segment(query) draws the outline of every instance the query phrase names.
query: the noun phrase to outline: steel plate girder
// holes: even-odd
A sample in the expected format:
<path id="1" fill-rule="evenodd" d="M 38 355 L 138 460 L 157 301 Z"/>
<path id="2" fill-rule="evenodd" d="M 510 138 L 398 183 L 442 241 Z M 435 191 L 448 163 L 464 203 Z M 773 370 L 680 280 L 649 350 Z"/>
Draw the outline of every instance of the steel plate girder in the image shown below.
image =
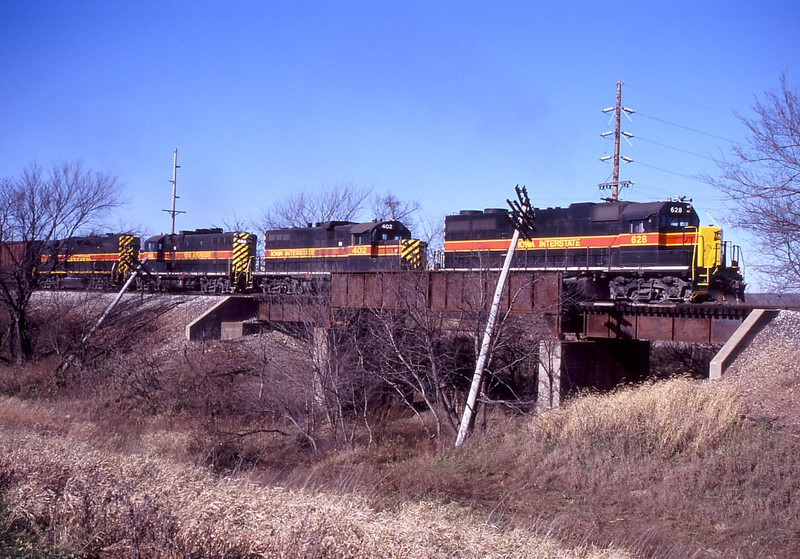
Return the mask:
<path id="1" fill-rule="evenodd" d="M 667 341 L 724 344 L 741 323 L 741 318 L 735 317 L 703 316 L 672 316 L 667 314 L 653 315 L 614 311 L 606 313 L 585 313 L 583 336 L 590 338 L 603 338 L 636 339 L 650 341 Z"/>

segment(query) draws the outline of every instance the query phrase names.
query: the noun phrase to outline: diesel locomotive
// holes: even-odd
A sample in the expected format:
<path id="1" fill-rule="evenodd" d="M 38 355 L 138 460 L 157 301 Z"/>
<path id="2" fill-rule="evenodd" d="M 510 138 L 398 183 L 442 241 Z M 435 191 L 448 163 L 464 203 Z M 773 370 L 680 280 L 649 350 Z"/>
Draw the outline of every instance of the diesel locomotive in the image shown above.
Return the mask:
<path id="1" fill-rule="evenodd" d="M 410 232 L 400 221 L 377 221 L 362 223 L 343 221 L 329 221 L 301 227 L 265 231 L 263 258 L 258 262 L 257 235 L 246 232 L 224 232 L 220 227 L 152 236 L 142 243 L 132 235 L 109 234 L 105 236 L 75 237 L 50 243 L 43 249 L 39 271 L 39 287 L 47 289 L 108 289 L 120 287 L 130 276 L 138 262 L 142 262 L 142 273 L 136 279 L 138 288 L 153 291 L 190 291 L 206 293 L 251 292 L 299 294 L 319 292 L 332 271 L 383 271 L 425 268 L 426 244 L 412 237 Z"/>
<path id="2" fill-rule="evenodd" d="M 375 221 L 369 222 L 332 221 L 264 231 L 263 253 L 257 253 L 257 235 L 246 232 L 228 232 L 215 228 L 152 236 L 141 243 L 134 235 L 120 234 L 72 238 L 47 244 L 39 266 L 39 286 L 46 288 L 116 288 L 128 278 L 139 261 L 144 263 L 136 286 L 142 289 L 170 291 L 175 290 L 214 293 L 257 292 L 294 294 L 323 292 L 331 273 L 427 269 L 426 244 L 418 239 L 399 220 Z M 534 209 L 535 232 L 518 241 L 512 265 L 513 269 L 541 271 L 555 270 L 564 273 L 565 286 L 581 300 L 617 300 L 655 302 L 743 301 L 745 288 L 739 247 L 723 240 L 721 227 L 701 225 L 691 202 L 677 201 L 641 203 L 624 201 L 575 203 L 565 207 Z M 446 270 L 500 269 L 514 232 L 507 209 L 489 209 L 481 211 L 467 210 L 446 217 L 443 261 L 436 266 Z"/>
<path id="3" fill-rule="evenodd" d="M 145 263 L 142 276 L 138 280 L 138 287 L 151 290 L 172 291 L 197 291 L 205 293 L 222 293 L 246 291 L 252 283 L 254 258 L 257 239 L 256 235 L 245 232 L 224 232 L 220 227 L 153 236 L 147 239 L 139 256 Z"/>
<path id="4" fill-rule="evenodd" d="M 136 264 L 139 252 L 140 242 L 137 237 L 127 234 L 108 234 L 104 236 L 95 235 L 91 236 L 75 237 L 47 242 L 41 249 L 38 268 L 39 286 L 48 289 L 110 289 L 124 282 L 131 274 Z"/>
<path id="5" fill-rule="evenodd" d="M 527 270 L 559 270 L 565 274 L 565 282 L 583 300 L 608 300 L 697 302 L 708 299 L 719 301 L 742 301 L 745 285 L 740 266 L 741 252 L 739 247 L 723 240 L 721 227 L 701 226 L 696 212 L 690 203 L 683 201 L 641 203 L 621 201 L 599 203 L 575 203 L 565 207 L 534 209 L 535 229 L 528 239 L 519 239 L 511 268 Z M 513 229 L 505 209 L 487 209 L 483 211 L 467 210 L 445 218 L 444 269 L 499 268 L 510 245 Z"/>
<path id="6" fill-rule="evenodd" d="M 257 285 L 264 293 L 294 293 L 317 292 L 322 288 L 322 283 L 330 272 L 355 272 L 386 271 L 404 269 L 424 269 L 426 261 L 426 245 L 418 239 L 413 239 L 410 230 L 398 220 L 358 223 L 343 221 L 328 221 L 301 228 L 290 228 L 265 231 L 264 271 L 257 276 Z"/>

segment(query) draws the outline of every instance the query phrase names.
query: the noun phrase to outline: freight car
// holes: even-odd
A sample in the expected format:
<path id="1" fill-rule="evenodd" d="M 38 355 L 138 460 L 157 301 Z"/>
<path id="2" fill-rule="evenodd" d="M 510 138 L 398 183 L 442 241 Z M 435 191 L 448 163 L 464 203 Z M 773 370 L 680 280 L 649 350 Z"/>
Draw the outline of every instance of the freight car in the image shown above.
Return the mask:
<path id="1" fill-rule="evenodd" d="M 584 299 L 596 300 L 667 301 L 686 302 L 710 299 L 720 301 L 743 300 L 745 283 L 740 269 L 741 252 L 739 247 L 723 240 L 721 228 L 713 226 L 701 226 L 696 212 L 690 203 L 677 201 L 643 203 L 614 201 L 601 203 L 575 203 L 565 207 L 534 209 L 536 230 L 529 239 L 520 239 L 511 266 L 516 269 L 537 270 L 558 270 L 564 272 L 567 284 Z M 444 269 L 500 268 L 514 230 L 505 209 L 489 209 L 482 211 L 467 210 L 445 218 Z"/>
<path id="2" fill-rule="evenodd" d="M 140 243 L 138 238 L 129 234 L 108 234 L 104 236 L 95 235 L 91 236 L 75 237 L 47 242 L 42 246 L 38 272 L 38 286 L 47 289 L 96 289 L 101 290 L 114 288 L 125 282 L 132 272 L 138 257 Z"/>
<path id="3" fill-rule="evenodd" d="M 330 272 L 357 272 L 408 269 L 421 269 L 425 267 L 425 243 L 411 237 L 411 232 L 399 221 L 376 221 L 361 223 L 346 221 L 327 221 L 302 227 L 271 230 L 265 231 L 264 269 L 257 279 L 257 285 L 264 293 L 304 293 L 320 291 L 325 280 Z"/>
<path id="4" fill-rule="evenodd" d="M 37 256 L 42 246 L 42 242 L 9 241 L 11 242 L 0 242 L 0 281 L 7 285 L 14 285 L 17 281 L 26 282 L 29 277 L 35 272 L 38 261 Z"/>

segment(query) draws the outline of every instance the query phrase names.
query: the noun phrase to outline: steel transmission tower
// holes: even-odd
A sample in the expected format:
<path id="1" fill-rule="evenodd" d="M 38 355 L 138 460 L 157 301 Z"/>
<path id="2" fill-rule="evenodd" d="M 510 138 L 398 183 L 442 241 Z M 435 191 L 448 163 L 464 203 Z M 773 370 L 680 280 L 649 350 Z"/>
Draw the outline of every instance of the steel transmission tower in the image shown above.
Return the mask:
<path id="1" fill-rule="evenodd" d="M 610 201 L 618 201 L 619 188 L 631 186 L 632 181 L 619 181 L 619 170 L 620 160 L 627 162 L 632 162 L 631 158 L 620 155 L 620 141 L 622 137 L 628 138 L 632 138 L 634 135 L 628 132 L 621 131 L 621 116 L 623 112 L 627 115 L 634 113 L 633 109 L 623 107 L 621 103 L 622 81 L 618 81 L 617 85 L 616 106 L 602 110 L 603 113 L 615 112 L 615 127 L 614 131 L 605 132 L 600 136 L 607 137 L 614 134 L 614 151 L 613 156 L 606 156 L 599 159 L 602 161 L 613 160 L 612 181 L 598 184 L 600 189 L 612 189 Z"/>

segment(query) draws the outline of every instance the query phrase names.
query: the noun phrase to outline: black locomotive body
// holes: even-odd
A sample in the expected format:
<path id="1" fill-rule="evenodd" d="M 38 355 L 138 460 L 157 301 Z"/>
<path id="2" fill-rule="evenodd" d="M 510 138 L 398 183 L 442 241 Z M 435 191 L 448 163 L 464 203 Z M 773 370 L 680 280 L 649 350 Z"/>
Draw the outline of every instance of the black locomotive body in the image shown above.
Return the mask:
<path id="1" fill-rule="evenodd" d="M 329 221 L 302 227 L 265 231 L 264 272 L 257 285 L 266 293 L 298 293 L 319 291 L 322 282 L 330 272 L 365 272 L 423 268 L 425 264 L 425 244 L 416 239 L 412 239 L 410 231 L 399 221 L 375 221 L 363 223 L 344 221 Z"/>
<path id="2" fill-rule="evenodd" d="M 181 231 L 177 234 L 164 234 L 150 237 L 146 241 L 140 258 L 147 259 L 141 285 L 151 289 L 164 290 L 184 290 L 216 293 L 246 290 L 251 282 L 255 257 L 257 236 L 246 232 L 224 232 L 219 227 L 192 231 Z"/>
<path id="3" fill-rule="evenodd" d="M 694 301 L 706 298 L 721 300 L 743 300 L 745 285 L 739 268 L 740 248 L 723 241 L 720 227 L 702 226 L 692 205 L 682 201 L 643 203 L 629 202 L 577 203 L 565 208 L 534 209 L 536 231 L 527 239 L 519 239 L 512 263 L 514 269 L 563 271 L 569 285 L 574 286 L 582 298 L 595 299 L 658 301 Z M 488 209 L 484 211 L 464 211 L 446 218 L 444 265 L 446 269 L 500 268 L 514 231 L 506 210 Z"/>
<path id="4" fill-rule="evenodd" d="M 137 278 L 140 288 L 222 293 L 256 291 L 267 293 L 311 293 L 323 291 L 331 272 L 376 272 L 427 268 L 426 247 L 400 221 L 375 221 L 369 222 L 331 221 L 300 227 L 265 231 L 262 267 L 256 265 L 256 235 L 245 232 L 226 232 L 217 228 L 158 235 L 148 238 L 140 250 L 139 239 L 127 234 L 79 237 L 47 243 L 37 269 L 41 288 L 116 288 L 129 278 L 137 263 L 143 262 L 142 275 Z M 722 239 L 721 228 L 701 225 L 692 204 L 682 201 L 642 203 L 630 202 L 576 203 L 564 208 L 534 209 L 536 232 L 518 242 L 512 265 L 514 269 L 563 271 L 566 286 L 584 300 L 677 301 L 684 302 L 705 300 L 743 301 L 745 285 L 740 268 L 740 248 Z M 446 217 L 443 270 L 500 269 L 514 232 L 505 209 L 489 209 L 482 211 L 465 211 Z M 0 256 L 10 258 L 14 253 L 7 249 Z"/>
<path id="5" fill-rule="evenodd" d="M 50 289 L 84 289 L 108 289 L 120 285 L 131 275 L 137 259 L 140 243 L 138 238 L 129 234 L 111 234 L 71 238 L 47 242 L 43 247 L 38 273 L 40 287 Z"/>
<path id="6" fill-rule="evenodd" d="M 303 228 L 280 229 L 265 232 L 264 265 L 256 270 L 256 235 L 245 232 L 226 232 L 218 228 L 205 229 L 153 236 L 144 241 L 140 251 L 139 240 L 130 235 L 110 234 L 104 237 L 77 237 L 53 243 L 41 264 L 40 286 L 50 288 L 111 288 L 128 278 L 138 262 L 143 262 L 141 275 L 137 279 L 138 288 L 162 291 L 194 291 L 208 293 L 228 293 L 258 290 L 268 293 L 302 293 L 322 290 L 330 272 L 371 272 L 423 268 L 425 264 L 425 244 L 411 237 L 410 231 L 399 221 L 377 221 L 362 223 L 331 221 Z"/>

